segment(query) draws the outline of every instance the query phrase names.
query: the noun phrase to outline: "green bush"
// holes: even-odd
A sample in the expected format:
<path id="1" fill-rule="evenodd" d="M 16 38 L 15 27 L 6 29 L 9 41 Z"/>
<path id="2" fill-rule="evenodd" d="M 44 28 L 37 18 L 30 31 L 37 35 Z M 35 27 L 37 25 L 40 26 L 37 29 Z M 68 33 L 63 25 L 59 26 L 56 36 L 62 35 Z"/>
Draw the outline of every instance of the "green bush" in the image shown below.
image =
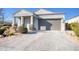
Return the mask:
<path id="1" fill-rule="evenodd" d="M 25 27 L 23 26 L 19 26 L 21 27 L 18 27 L 18 32 L 21 33 L 27 33 L 28 31 L 29 30 Z"/>
<path id="2" fill-rule="evenodd" d="M 75 33 L 79 38 L 79 24 L 77 23 L 71 23 L 70 26 L 71 28 Z"/>
<path id="3" fill-rule="evenodd" d="M 4 33 L 5 29 L 0 29 L 0 35 L 2 35 Z"/>

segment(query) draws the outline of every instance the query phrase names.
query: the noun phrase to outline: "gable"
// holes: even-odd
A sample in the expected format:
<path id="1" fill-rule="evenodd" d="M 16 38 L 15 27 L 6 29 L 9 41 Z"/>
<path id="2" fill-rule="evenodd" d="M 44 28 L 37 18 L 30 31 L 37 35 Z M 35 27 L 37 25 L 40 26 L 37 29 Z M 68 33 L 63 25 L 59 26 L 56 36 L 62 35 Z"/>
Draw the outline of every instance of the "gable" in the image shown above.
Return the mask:
<path id="1" fill-rule="evenodd" d="M 46 9 L 41 9 L 37 11 L 36 10 L 35 14 L 53 14 L 53 12 L 45 10 Z"/>
<path id="2" fill-rule="evenodd" d="M 28 16 L 33 15 L 33 13 L 26 10 L 21 10 L 17 11 L 14 15 L 15 16 Z"/>
<path id="3" fill-rule="evenodd" d="M 79 22 L 79 16 L 74 16 L 76 17 L 72 17 L 71 19 L 64 21 L 67 23 L 78 22 Z"/>

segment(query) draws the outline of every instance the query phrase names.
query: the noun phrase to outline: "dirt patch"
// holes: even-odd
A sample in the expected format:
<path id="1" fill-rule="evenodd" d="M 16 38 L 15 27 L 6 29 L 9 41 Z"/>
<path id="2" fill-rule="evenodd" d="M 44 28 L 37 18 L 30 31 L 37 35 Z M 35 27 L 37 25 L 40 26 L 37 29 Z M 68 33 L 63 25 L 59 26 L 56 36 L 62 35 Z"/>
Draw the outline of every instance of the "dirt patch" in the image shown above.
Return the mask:
<path id="1" fill-rule="evenodd" d="M 72 31 L 66 31 L 66 34 L 71 38 L 73 42 L 77 43 L 79 46 L 79 37 L 77 37 L 75 33 Z"/>

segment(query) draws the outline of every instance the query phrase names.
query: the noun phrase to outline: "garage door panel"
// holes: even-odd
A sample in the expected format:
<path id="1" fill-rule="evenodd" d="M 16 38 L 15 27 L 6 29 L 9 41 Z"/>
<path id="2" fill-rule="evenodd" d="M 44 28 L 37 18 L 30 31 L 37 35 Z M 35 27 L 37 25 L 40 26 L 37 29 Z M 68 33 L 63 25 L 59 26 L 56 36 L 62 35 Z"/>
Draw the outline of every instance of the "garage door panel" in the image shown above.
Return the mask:
<path id="1" fill-rule="evenodd" d="M 52 23 L 52 25 L 51 29 L 54 30 L 61 30 L 61 20 L 51 20 L 53 21 L 48 20 Z"/>
<path id="2" fill-rule="evenodd" d="M 61 19 L 40 19 L 39 22 L 39 27 L 40 31 L 41 29 L 48 30 L 61 30 Z"/>

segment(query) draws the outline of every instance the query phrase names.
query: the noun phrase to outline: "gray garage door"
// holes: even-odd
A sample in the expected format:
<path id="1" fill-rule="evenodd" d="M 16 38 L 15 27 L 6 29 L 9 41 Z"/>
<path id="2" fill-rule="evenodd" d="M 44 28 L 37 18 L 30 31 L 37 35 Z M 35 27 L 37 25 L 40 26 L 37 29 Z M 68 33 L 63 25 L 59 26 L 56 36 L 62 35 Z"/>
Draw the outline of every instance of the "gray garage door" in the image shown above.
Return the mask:
<path id="1" fill-rule="evenodd" d="M 39 19 L 39 30 L 61 30 L 61 19 Z"/>

